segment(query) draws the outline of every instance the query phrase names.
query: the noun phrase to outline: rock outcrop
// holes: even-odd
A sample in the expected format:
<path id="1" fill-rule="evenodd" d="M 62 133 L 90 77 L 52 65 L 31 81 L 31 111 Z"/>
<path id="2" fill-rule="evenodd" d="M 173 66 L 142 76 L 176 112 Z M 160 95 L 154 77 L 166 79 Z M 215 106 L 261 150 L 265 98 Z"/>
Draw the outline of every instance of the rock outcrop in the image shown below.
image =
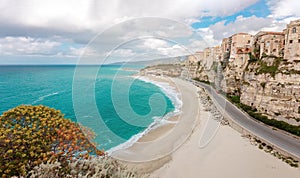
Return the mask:
<path id="1" fill-rule="evenodd" d="M 281 120 L 293 125 L 300 125 L 300 62 L 287 62 L 287 61 L 277 57 L 265 57 L 257 61 L 253 61 L 249 63 L 245 69 L 243 78 L 241 82 L 240 89 L 240 97 L 241 103 L 251 106 L 257 109 L 257 111 L 277 120 Z"/>

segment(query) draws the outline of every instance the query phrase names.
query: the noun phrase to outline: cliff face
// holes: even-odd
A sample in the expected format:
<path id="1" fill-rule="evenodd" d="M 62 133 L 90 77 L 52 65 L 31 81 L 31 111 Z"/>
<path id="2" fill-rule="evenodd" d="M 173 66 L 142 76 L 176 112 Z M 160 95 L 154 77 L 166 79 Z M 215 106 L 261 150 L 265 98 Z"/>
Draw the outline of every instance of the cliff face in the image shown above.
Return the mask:
<path id="1" fill-rule="evenodd" d="M 184 75 L 187 77 L 192 78 L 196 78 L 203 81 L 208 81 L 212 83 L 215 83 L 215 81 L 217 74 L 218 66 L 218 62 L 213 62 L 207 63 L 204 61 L 201 61 L 197 62 L 189 62 L 185 63 L 185 70 L 187 74 Z"/>
<path id="2" fill-rule="evenodd" d="M 281 58 L 271 57 L 265 57 L 257 61 L 249 62 L 245 68 L 242 80 L 240 87 L 240 96 L 241 102 L 247 105 L 255 107 L 259 112 L 267 115 L 277 120 L 282 120 L 291 124 L 296 125 L 300 125 L 300 61 L 296 61 L 290 62 Z"/>
<path id="3" fill-rule="evenodd" d="M 247 66 L 249 58 L 249 55 L 247 54 L 238 54 L 237 57 L 237 59 L 229 59 L 223 72 L 223 79 L 221 83 L 221 87 L 224 92 L 235 95 L 240 95 L 240 92 L 243 81 L 243 77 L 245 69 Z"/>

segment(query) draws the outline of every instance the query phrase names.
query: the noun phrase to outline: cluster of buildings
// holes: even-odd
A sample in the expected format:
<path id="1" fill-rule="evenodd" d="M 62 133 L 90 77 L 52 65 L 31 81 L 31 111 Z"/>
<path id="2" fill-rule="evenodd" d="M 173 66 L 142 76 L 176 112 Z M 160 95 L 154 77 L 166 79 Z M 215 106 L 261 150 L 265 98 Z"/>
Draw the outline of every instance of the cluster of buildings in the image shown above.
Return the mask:
<path id="1" fill-rule="evenodd" d="M 254 35 L 246 33 L 238 33 L 223 39 L 220 46 L 213 47 L 209 47 L 188 57 L 187 63 L 188 71 L 183 77 L 196 78 L 200 80 L 207 81 L 214 83 L 216 89 L 221 90 L 229 94 L 240 96 L 240 101 L 246 105 L 254 107 L 260 112 L 279 120 L 282 120 L 290 124 L 299 125 L 300 119 L 300 89 L 299 85 L 300 67 L 300 18 L 299 20 L 291 21 L 282 32 L 273 32 L 261 31 Z M 268 78 L 274 70 L 274 66 L 270 67 L 274 61 L 278 61 L 275 57 L 283 59 L 276 70 L 280 71 L 273 76 Z M 269 68 L 264 65 L 259 66 L 258 63 L 249 64 L 249 60 L 263 59 L 261 64 L 267 64 Z M 257 72 L 264 69 L 262 75 Z"/>
<path id="2" fill-rule="evenodd" d="M 287 60 L 300 60 L 300 19 L 298 20 L 292 21 L 288 24 L 286 29 L 281 32 L 268 32 L 262 31 L 253 36 L 253 35 L 246 33 L 238 33 L 231 36 L 223 39 L 220 46 L 212 47 L 207 48 L 202 51 L 198 52 L 194 55 L 189 57 L 188 60 L 191 64 L 200 60 L 203 64 L 203 65 L 208 67 L 212 65 L 213 61 L 217 62 L 224 61 L 228 62 L 237 60 L 242 61 L 249 60 L 249 53 L 252 53 L 256 58 L 260 58 L 265 55 L 266 56 L 271 56 L 282 57 Z"/>

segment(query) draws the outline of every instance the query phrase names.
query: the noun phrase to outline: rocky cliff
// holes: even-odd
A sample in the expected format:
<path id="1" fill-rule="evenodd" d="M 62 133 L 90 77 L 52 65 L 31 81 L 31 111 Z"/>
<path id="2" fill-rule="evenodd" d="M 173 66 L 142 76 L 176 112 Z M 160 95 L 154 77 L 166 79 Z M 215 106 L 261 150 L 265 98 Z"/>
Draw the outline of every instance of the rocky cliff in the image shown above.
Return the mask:
<path id="1" fill-rule="evenodd" d="M 247 65 L 244 70 L 243 77 L 240 83 L 240 97 L 241 103 L 251 106 L 257 109 L 257 111 L 277 120 L 281 120 L 293 125 L 300 125 L 300 61 L 296 61 L 290 62 L 281 58 L 275 57 L 269 57 L 265 56 L 264 58 L 257 60 L 251 60 Z"/>
<path id="2" fill-rule="evenodd" d="M 240 95 L 241 93 L 241 88 L 243 84 L 243 80 L 244 72 L 248 64 L 249 56 L 248 54 L 239 54 L 238 56 L 237 54 L 237 59 L 229 59 L 229 61 L 222 67 L 224 68 L 222 73 L 223 75 L 223 79 L 221 82 L 221 87 L 224 92 L 229 94 L 236 95 Z"/>

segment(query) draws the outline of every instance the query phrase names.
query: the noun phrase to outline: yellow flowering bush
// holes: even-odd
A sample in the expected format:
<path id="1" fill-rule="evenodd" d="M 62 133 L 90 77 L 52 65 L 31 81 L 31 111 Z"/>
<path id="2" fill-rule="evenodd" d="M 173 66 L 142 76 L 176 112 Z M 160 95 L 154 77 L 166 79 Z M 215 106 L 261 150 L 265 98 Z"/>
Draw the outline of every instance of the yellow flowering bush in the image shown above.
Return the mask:
<path id="1" fill-rule="evenodd" d="M 92 143 L 90 141 L 94 136 L 93 132 L 68 119 L 65 119 L 63 114 L 59 111 L 45 106 L 34 106 L 22 105 L 5 112 L 0 118 L 0 174 L 2 177 L 21 176 L 26 175 L 29 170 L 36 166 L 46 162 L 57 161 L 64 163 L 75 158 L 89 158 L 89 154 L 104 155 L 104 152 L 97 150 L 96 146 Z"/>

